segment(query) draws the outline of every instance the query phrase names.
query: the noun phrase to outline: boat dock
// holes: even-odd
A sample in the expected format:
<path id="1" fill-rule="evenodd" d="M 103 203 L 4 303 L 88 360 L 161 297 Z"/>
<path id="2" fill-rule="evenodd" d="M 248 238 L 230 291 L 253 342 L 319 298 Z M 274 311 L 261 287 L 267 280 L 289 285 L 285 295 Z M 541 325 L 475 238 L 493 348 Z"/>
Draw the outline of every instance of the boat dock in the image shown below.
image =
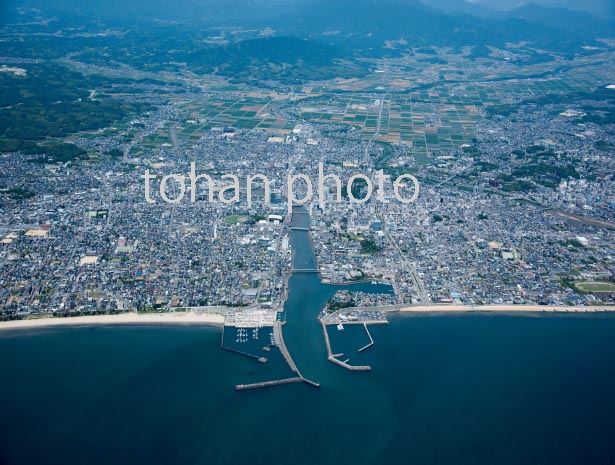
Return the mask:
<path id="1" fill-rule="evenodd" d="M 265 363 L 269 360 L 265 357 L 251 354 L 229 346 L 225 346 L 224 341 L 224 329 L 223 327 L 220 346 L 222 350 L 224 350 L 251 358 L 261 363 Z"/>
<path id="2" fill-rule="evenodd" d="M 320 384 L 303 377 L 291 356 L 285 344 L 282 331 L 282 322 L 276 321 L 273 327 L 273 334 L 274 342 L 280 351 L 292 372 L 294 372 L 297 376 L 291 378 L 287 378 L 249 384 L 239 384 L 235 386 L 235 389 L 239 391 L 255 389 L 302 382 L 316 388 L 320 388 Z"/>
<path id="3" fill-rule="evenodd" d="M 346 369 L 353 371 L 371 371 L 371 366 L 354 366 L 335 358 L 343 354 L 333 354 L 332 351 L 329 336 L 327 330 L 327 325 L 321 320 L 319 320 L 322 326 L 324 335 L 327 352 L 327 359 L 331 362 L 341 366 Z M 373 339 L 372 342 L 367 346 L 373 345 Z M 371 334 L 370 337 L 371 340 Z"/>

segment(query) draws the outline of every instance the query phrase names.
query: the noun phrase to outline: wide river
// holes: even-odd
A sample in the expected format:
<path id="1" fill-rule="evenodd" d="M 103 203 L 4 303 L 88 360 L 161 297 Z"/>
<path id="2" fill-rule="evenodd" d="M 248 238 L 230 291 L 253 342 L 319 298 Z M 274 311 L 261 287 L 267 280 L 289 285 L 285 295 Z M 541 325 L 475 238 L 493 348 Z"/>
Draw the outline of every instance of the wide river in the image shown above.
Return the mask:
<path id="1" fill-rule="evenodd" d="M 615 464 L 615 318 L 600 314 L 514 315 L 394 316 L 390 325 L 370 327 L 376 345 L 360 354 L 355 350 L 365 344 L 366 336 L 361 326 L 330 332 L 335 352 L 344 352 L 353 364 L 370 364 L 372 372 L 351 373 L 326 361 L 321 327 L 315 317 L 336 288 L 320 284 L 315 274 L 292 275 L 283 336 L 303 375 L 322 384 L 319 390 L 302 383 L 237 393 L 232 386 L 286 375 L 287 369 L 280 358 L 274 356 L 265 364 L 220 349 L 219 327 L 74 327 L 0 332 L 0 464 L 207 464 L 469 464 Z M 308 232 L 291 232 L 297 268 L 312 268 L 314 262 Z M 295 225 L 307 226 L 308 215 L 295 215 Z"/>

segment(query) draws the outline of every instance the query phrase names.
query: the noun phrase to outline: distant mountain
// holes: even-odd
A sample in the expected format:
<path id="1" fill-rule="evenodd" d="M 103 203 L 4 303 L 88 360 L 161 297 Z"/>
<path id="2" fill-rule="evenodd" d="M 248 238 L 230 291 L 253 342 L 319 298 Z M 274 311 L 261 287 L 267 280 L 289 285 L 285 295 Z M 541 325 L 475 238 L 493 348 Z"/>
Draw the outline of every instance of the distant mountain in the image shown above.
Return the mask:
<path id="1" fill-rule="evenodd" d="M 464 0 L 419 0 L 425 5 L 440 11 L 447 13 L 460 13 L 467 14 L 483 18 L 489 18 L 497 16 L 499 12 L 486 5 L 481 4 Z"/>
<path id="2" fill-rule="evenodd" d="M 220 46 L 193 47 L 187 51 L 173 54 L 173 60 L 185 62 L 193 71 L 208 73 L 217 73 L 239 81 L 262 80 L 266 81 L 273 79 L 287 83 L 297 83 L 312 79 L 328 79 L 336 77 L 352 77 L 365 75 L 366 67 L 343 59 L 349 57 L 341 50 L 336 47 L 313 41 L 291 37 L 277 36 L 242 41 Z"/>
<path id="3" fill-rule="evenodd" d="M 29 16 L 44 15 L 64 17 L 77 17 L 86 18 L 90 21 L 94 20 L 119 20 L 130 19 L 134 21 L 151 20 L 155 19 L 163 22 L 174 21 L 215 21 L 220 22 L 253 20 L 259 18 L 275 16 L 299 3 L 306 0 L 176 0 L 172 2 L 165 0 L 107 0 L 103 1 L 91 0 L 3 0 L 0 9 L 0 18 L 3 22 L 25 20 Z"/>
<path id="4" fill-rule="evenodd" d="M 529 21 L 512 16 L 492 19 L 485 19 L 466 14 L 449 14 L 433 9 L 422 3 L 411 0 L 315 0 L 287 17 L 273 27 L 293 35 L 318 36 L 333 43 L 348 45 L 355 49 L 367 49 L 383 46 L 384 40 L 404 39 L 412 46 L 438 46 L 491 45 L 498 46 L 512 42 L 531 42 L 542 48 L 550 50 L 570 51 L 584 45 L 594 44 L 593 24 L 588 19 L 575 30 L 544 24 L 537 28 L 537 21 Z M 543 17 L 545 23 L 550 19 Z"/>
<path id="5" fill-rule="evenodd" d="M 504 13 L 499 17 L 520 19 L 530 23 L 548 27 L 562 29 L 573 33 L 577 31 L 592 31 L 595 36 L 613 36 L 615 33 L 615 22 L 596 17 L 588 13 L 580 11 L 574 11 L 559 7 L 552 8 L 541 6 L 535 3 L 531 3 L 526 5 Z"/>
<path id="6" fill-rule="evenodd" d="M 196 47 L 188 52 L 174 57 L 178 60 L 183 60 L 191 64 L 209 67 L 223 67 L 230 68 L 258 62 L 269 63 L 278 65 L 283 64 L 294 64 L 300 62 L 309 66 L 322 66 L 331 65 L 334 59 L 340 57 L 340 53 L 335 47 L 317 42 L 290 37 L 270 37 L 237 42 L 226 45 L 200 48 Z"/>
<path id="7" fill-rule="evenodd" d="M 335 56 L 344 55 L 370 57 L 393 56 L 411 48 L 434 46 L 502 46 L 508 43 L 527 42 L 541 49 L 571 54 L 583 52 L 583 45 L 597 45 L 596 37 L 615 36 L 612 24 L 582 12 L 547 8 L 533 4 L 505 13 L 496 13 L 463 0 L 396 0 L 174 0 L 172 5 L 163 0 L 108 0 L 104 2 L 89 0 L 6 0 L 5 18 L 23 23 L 36 21 L 49 26 L 41 26 L 41 32 L 53 33 L 60 29 L 71 30 L 77 25 L 86 28 L 91 25 L 98 29 L 111 28 L 148 31 L 161 48 L 159 52 L 164 55 L 165 50 L 189 50 L 195 43 L 197 52 L 203 40 L 203 31 L 214 31 L 215 27 L 234 27 L 248 33 L 226 36 L 231 43 L 253 38 L 268 27 L 278 36 L 295 37 L 336 46 Z M 303 64 L 310 59 L 302 50 L 316 45 L 299 41 L 285 48 L 289 60 L 296 56 L 304 56 Z M 207 49 L 214 57 L 223 51 L 233 58 L 235 51 L 232 43 L 225 49 Z M 385 46 L 385 41 L 404 39 L 407 44 L 396 50 Z M 127 58 L 134 57 L 134 50 L 128 50 L 130 44 L 118 43 L 116 49 L 124 48 Z M 150 50 L 140 50 L 143 61 L 152 55 Z M 313 49 L 315 56 L 323 57 L 323 50 Z M 143 40 L 137 40 L 133 47 L 143 48 Z M 255 42 L 268 48 L 271 42 Z M 42 21 L 52 17 L 57 19 L 51 22 Z M 165 26 L 172 29 L 157 31 Z M 249 41 L 241 47 L 250 47 Z M 211 57 L 207 62 L 215 63 Z"/>
<path id="8" fill-rule="evenodd" d="M 594 15 L 600 16 L 604 19 L 615 19 L 615 2 L 612 0 L 473 0 L 477 5 L 490 8 L 494 10 L 507 11 L 521 7 L 533 1 L 541 6 L 551 8 L 564 8 L 569 10 L 589 12 Z M 432 0 L 425 0 L 428 4 Z"/>

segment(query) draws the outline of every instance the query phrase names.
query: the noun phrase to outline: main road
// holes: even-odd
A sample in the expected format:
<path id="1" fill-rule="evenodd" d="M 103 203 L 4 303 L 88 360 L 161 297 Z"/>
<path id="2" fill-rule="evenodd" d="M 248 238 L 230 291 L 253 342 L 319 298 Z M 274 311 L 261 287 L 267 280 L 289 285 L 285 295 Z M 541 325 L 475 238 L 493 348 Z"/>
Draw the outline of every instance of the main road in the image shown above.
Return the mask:
<path id="1" fill-rule="evenodd" d="M 418 274 L 415 263 L 409 261 L 397 242 L 389 232 L 383 217 L 379 209 L 378 201 L 374 205 L 376 216 L 381 223 L 383 231 L 387 240 L 397 252 L 400 258 L 402 268 L 407 271 L 412 281 L 420 302 L 426 305 L 430 305 L 431 301 L 422 280 Z M 384 94 L 380 100 L 376 129 L 374 133 L 365 146 L 364 153 L 364 159 L 366 164 L 369 168 L 373 185 L 375 184 L 374 175 L 374 167 L 371 159 L 369 155 L 369 150 L 374 141 L 379 133 L 381 125 L 383 108 L 385 100 L 388 94 Z"/>

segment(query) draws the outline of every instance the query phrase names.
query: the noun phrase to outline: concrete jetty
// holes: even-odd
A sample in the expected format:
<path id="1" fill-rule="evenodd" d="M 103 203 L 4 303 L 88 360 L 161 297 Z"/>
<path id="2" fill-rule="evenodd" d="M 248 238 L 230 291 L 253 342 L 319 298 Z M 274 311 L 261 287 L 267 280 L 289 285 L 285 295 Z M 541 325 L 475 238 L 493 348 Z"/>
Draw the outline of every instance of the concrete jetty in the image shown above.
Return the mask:
<path id="1" fill-rule="evenodd" d="M 280 385 L 304 382 L 304 379 L 301 377 L 294 377 L 292 378 L 288 378 L 249 384 L 239 384 L 235 386 L 235 389 L 239 391 L 245 390 L 256 389 Z"/>
<path id="2" fill-rule="evenodd" d="M 234 353 L 245 356 L 252 359 L 256 360 L 261 363 L 265 363 L 269 360 L 265 357 L 260 357 L 256 355 L 245 352 L 229 347 L 225 346 L 221 346 L 221 349 Z"/>
<path id="3" fill-rule="evenodd" d="M 330 356 L 328 360 L 338 365 L 342 366 L 342 367 L 351 371 L 371 371 L 371 366 L 367 365 L 363 366 L 357 365 L 351 365 L 346 362 L 347 361 L 342 361 L 334 357 Z"/>
<path id="4" fill-rule="evenodd" d="M 324 323 L 322 319 L 320 321 L 323 331 L 327 352 L 327 356 L 329 357 L 333 357 L 329 337 L 327 330 L 326 324 Z"/>
<path id="5" fill-rule="evenodd" d="M 235 386 L 235 389 L 239 391 L 270 387 L 280 385 L 298 383 L 302 382 L 316 388 L 320 388 L 320 384 L 303 377 L 292 358 L 285 344 L 282 331 L 282 322 L 276 321 L 273 327 L 273 333 L 274 341 L 283 356 L 289 367 L 297 376 L 294 377 L 268 381 L 249 384 L 239 384 Z"/>
<path id="6" fill-rule="evenodd" d="M 302 381 L 313 387 L 318 388 L 320 387 L 320 384 L 310 380 L 306 378 L 302 378 Z"/>
<path id="7" fill-rule="evenodd" d="M 320 388 L 320 384 L 312 381 L 308 379 L 301 377 L 291 377 L 293 378 L 288 378 L 255 383 L 249 384 L 239 384 L 234 387 L 238 391 L 249 390 L 288 384 L 301 383 L 305 383 L 315 388 Z"/>
<path id="8" fill-rule="evenodd" d="M 279 348 L 284 358 L 292 371 L 302 378 L 301 374 L 298 369 L 289 352 L 285 344 L 281 327 L 281 322 L 275 322 L 273 331 L 274 341 Z"/>
<path id="9" fill-rule="evenodd" d="M 261 363 L 267 363 L 268 359 L 265 357 L 252 354 L 243 351 L 230 347 L 224 345 L 224 328 L 223 328 L 221 340 L 221 349 L 234 353 L 242 355 L 256 360 Z"/>
<path id="10" fill-rule="evenodd" d="M 347 363 L 338 359 L 333 355 L 330 342 L 329 336 L 327 330 L 327 325 L 321 320 L 319 320 L 322 326 L 324 335 L 327 352 L 327 359 L 331 362 L 341 366 L 346 369 L 353 371 L 371 371 L 371 366 L 354 366 Z"/>
<path id="11" fill-rule="evenodd" d="M 363 323 L 363 325 L 368 336 L 370 340 L 370 343 L 359 349 L 358 348 L 358 352 L 361 352 L 365 350 L 374 345 L 374 342 L 368 329 L 367 324 Z"/>

